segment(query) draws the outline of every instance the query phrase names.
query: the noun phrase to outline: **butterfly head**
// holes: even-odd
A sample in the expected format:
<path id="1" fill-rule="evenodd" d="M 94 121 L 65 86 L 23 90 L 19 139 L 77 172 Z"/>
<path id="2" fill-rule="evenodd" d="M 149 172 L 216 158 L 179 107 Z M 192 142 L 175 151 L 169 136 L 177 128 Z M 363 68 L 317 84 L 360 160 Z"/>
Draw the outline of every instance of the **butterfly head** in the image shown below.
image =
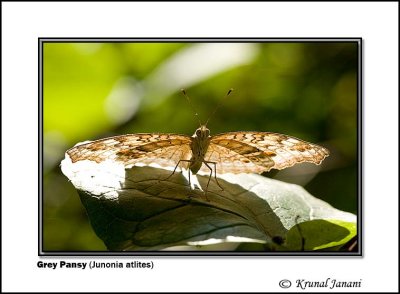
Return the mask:
<path id="1" fill-rule="evenodd" d="M 194 133 L 193 137 L 196 137 L 200 139 L 205 139 L 209 137 L 210 137 L 210 131 L 205 125 L 201 125 L 197 130 L 196 128 L 195 135 Z"/>

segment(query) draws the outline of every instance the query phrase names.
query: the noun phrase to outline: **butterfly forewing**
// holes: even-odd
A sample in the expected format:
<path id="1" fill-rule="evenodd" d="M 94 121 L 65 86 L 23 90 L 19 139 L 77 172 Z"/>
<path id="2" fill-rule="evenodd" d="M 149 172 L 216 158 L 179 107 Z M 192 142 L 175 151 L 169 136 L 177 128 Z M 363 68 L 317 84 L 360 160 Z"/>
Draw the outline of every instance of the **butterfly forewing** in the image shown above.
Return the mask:
<path id="1" fill-rule="evenodd" d="M 267 169 L 269 169 L 274 165 L 274 161 L 260 150 L 254 147 L 239 141 L 227 139 L 216 140 L 212 138 L 207 152 L 205 156 L 205 160 L 211 162 L 215 162 L 217 173 L 261 173 Z M 205 172 L 209 169 L 203 166 L 201 170 Z"/>
<path id="2" fill-rule="evenodd" d="M 84 160 L 91 160 L 99 163 L 106 160 L 113 160 L 123 163 L 125 167 L 130 167 L 138 163 L 145 164 L 155 163 L 164 167 L 174 167 L 181 159 L 190 159 L 191 155 L 191 151 L 190 147 L 191 137 L 183 135 L 173 134 L 163 134 L 152 133 L 148 134 L 130 134 L 121 136 L 117 136 L 94 141 L 73 147 L 66 152 L 73 162 Z"/>
<path id="3" fill-rule="evenodd" d="M 232 132 L 216 135 L 211 138 L 209 147 L 205 157 L 206 161 L 216 162 L 218 173 L 261 173 L 273 169 L 281 169 L 292 166 L 297 163 L 306 162 L 311 162 L 319 165 L 325 157 L 329 155 L 328 150 L 320 146 L 306 142 L 296 138 L 276 133 L 262 132 Z M 203 167 L 203 171 L 208 170 Z"/>

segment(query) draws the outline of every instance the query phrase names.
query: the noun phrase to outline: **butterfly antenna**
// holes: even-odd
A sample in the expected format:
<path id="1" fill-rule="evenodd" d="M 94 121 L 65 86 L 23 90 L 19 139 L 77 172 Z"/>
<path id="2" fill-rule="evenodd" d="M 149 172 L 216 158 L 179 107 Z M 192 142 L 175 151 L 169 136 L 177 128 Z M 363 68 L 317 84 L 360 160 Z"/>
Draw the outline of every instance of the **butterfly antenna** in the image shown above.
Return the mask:
<path id="1" fill-rule="evenodd" d="M 187 94 L 185 89 L 181 89 L 182 94 L 184 95 L 192 109 L 194 113 L 198 120 L 200 126 L 202 126 L 202 123 L 201 122 L 198 114 L 190 100 L 188 95 Z"/>
<path id="2" fill-rule="evenodd" d="M 225 96 L 218 104 L 212 113 L 207 120 L 205 125 L 207 125 L 212 116 L 215 114 L 218 109 L 222 104 L 223 100 L 225 100 L 231 93 L 234 89 L 233 88 L 229 89 L 229 90 Z"/>

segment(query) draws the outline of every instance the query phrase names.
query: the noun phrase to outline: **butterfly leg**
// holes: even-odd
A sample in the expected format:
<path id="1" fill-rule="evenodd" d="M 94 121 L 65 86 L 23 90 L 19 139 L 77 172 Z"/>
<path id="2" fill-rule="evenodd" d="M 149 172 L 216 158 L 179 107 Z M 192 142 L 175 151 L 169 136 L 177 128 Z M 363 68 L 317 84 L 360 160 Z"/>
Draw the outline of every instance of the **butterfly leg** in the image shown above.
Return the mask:
<path id="1" fill-rule="evenodd" d="M 208 185 L 212 176 L 212 168 L 207 164 L 213 164 L 214 166 L 214 177 L 216 182 L 222 191 L 224 190 L 223 188 L 218 181 L 216 175 L 217 175 L 216 168 L 216 164 L 217 164 L 216 162 L 204 161 L 204 164 L 209 168 L 211 172 L 209 180 L 207 186 L 208 188 Z"/>
<path id="2" fill-rule="evenodd" d="M 192 187 L 191 184 L 191 180 L 190 176 L 191 172 L 189 168 L 188 172 L 188 176 L 189 186 Z M 208 202 L 210 201 L 207 196 L 207 192 L 208 184 L 207 187 L 205 191 L 204 190 L 204 195 L 206 199 Z M 189 196 L 190 198 L 192 197 L 190 196 Z"/>
<path id="3" fill-rule="evenodd" d="M 191 162 L 190 160 L 186 160 L 183 159 L 179 160 L 174 169 L 172 173 L 166 178 L 161 181 L 165 181 L 167 180 L 175 174 L 176 170 L 182 161 L 183 162 Z M 189 185 L 190 183 L 190 172 L 189 174 Z"/>
<path id="4" fill-rule="evenodd" d="M 158 181 L 165 181 L 172 177 L 176 171 L 176 170 L 181 162 L 186 162 L 191 163 L 194 161 L 190 160 L 183 159 L 179 160 L 175 167 L 173 171 L 167 178 Z M 190 177 L 191 172 L 189 168 L 188 171 L 188 178 L 187 178 L 189 183 L 189 187 L 193 187 L 191 185 L 191 175 Z M 209 198 L 208 200 L 207 195 L 205 195 L 207 201 L 209 201 Z M 189 196 L 189 200 L 191 197 L 192 196 Z M 208 185 L 207 186 L 208 188 Z"/>
<path id="5" fill-rule="evenodd" d="M 167 178 L 160 180 L 158 181 L 165 181 L 172 177 L 176 171 L 177 168 L 181 162 L 186 162 L 191 163 L 192 161 L 190 160 L 182 159 L 180 160 L 179 160 L 173 171 Z M 188 178 L 189 186 L 192 187 L 191 182 L 191 178 L 190 176 L 191 172 L 189 168 L 188 171 Z"/>

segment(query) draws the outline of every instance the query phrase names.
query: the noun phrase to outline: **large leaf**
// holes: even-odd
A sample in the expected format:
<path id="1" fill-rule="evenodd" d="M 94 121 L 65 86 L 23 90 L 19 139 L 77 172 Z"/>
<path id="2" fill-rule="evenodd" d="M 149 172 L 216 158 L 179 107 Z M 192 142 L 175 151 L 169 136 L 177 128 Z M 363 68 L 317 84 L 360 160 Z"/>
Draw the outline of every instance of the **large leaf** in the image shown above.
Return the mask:
<path id="1" fill-rule="evenodd" d="M 312 196 L 300 186 L 286 183 L 253 174 L 230 174 L 218 175 L 218 181 L 224 190 L 217 185 L 214 178 L 211 179 L 206 196 L 202 190 L 190 186 L 185 175 L 188 171 L 176 172 L 171 176 L 171 170 L 148 166 L 125 169 L 122 164 L 110 161 L 99 163 L 87 160 L 72 163 L 67 154 L 61 165 L 63 173 L 67 176 L 78 191 L 82 202 L 86 208 L 93 228 L 109 249 L 114 251 L 133 250 L 159 250 L 164 249 L 175 250 L 233 250 L 242 243 L 261 244 L 256 250 L 276 248 L 276 240 L 285 240 L 289 230 L 297 224 L 314 219 L 334 219 L 355 224 L 356 219 L 355 215 L 337 210 L 326 203 Z M 199 186 L 205 188 L 209 179 L 209 175 L 197 175 Z M 325 234 L 324 245 L 333 242 L 339 237 Z M 344 228 L 341 232 L 341 240 L 354 233 Z M 293 242 L 288 245 L 288 250 L 302 250 Z M 308 233 L 306 238 L 315 238 Z M 197 178 L 192 178 L 192 186 Z"/>

